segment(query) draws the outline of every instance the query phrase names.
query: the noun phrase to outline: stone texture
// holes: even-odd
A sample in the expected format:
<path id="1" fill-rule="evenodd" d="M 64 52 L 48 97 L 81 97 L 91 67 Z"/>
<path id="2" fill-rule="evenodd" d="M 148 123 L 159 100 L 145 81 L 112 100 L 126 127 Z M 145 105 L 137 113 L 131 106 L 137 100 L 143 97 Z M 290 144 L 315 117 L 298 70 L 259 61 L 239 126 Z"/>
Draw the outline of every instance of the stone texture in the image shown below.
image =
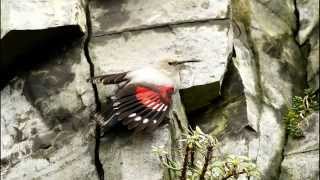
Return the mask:
<path id="1" fill-rule="evenodd" d="M 75 0 L 65 1 L 61 0 L 53 1 L 27 1 L 21 0 L 13 1 L 3 0 L 1 3 L 1 49 L 6 53 L 1 53 L 0 70 L 1 81 L 0 82 L 0 88 L 2 89 L 5 85 L 11 79 L 17 74 L 23 71 L 29 71 L 32 64 L 36 64 L 34 56 L 38 56 L 48 50 L 58 48 L 69 41 L 73 41 L 83 35 L 86 30 L 86 16 L 84 10 L 84 2 L 81 0 Z M 43 60 L 41 57 L 39 61 Z"/>
<path id="2" fill-rule="evenodd" d="M 10 31 L 15 30 L 31 30 L 44 29 L 61 26 L 66 26 L 75 25 L 80 26 L 83 32 L 85 31 L 86 27 L 86 18 L 84 10 L 84 3 L 80 0 L 71 0 L 67 1 L 61 0 L 54 1 L 54 2 L 45 0 L 43 1 L 30 1 L 18 0 L 14 1 L 3 0 L 1 3 L 1 39 Z"/>
<path id="3" fill-rule="evenodd" d="M 317 89 L 319 89 L 319 28 L 318 26 L 310 36 L 309 42 L 311 47 L 310 52 L 307 58 L 307 78 L 309 87 L 310 87 L 316 90 Z"/>
<path id="4" fill-rule="evenodd" d="M 297 0 L 297 7 L 296 7 L 299 14 L 299 22 L 300 26 L 298 30 L 298 34 L 297 39 L 300 44 L 303 44 L 308 38 L 312 33 L 313 30 L 319 26 L 319 1 L 317 0 Z"/>
<path id="5" fill-rule="evenodd" d="M 315 112 L 303 120 L 303 129 L 304 137 L 298 139 L 294 139 L 289 137 L 285 151 L 284 159 L 281 165 L 281 170 L 280 179 L 285 180 L 306 179 L 315 180 L 319 178 L 319 167 L 318 169 L 319 161 L 319 112 Z"/>
<path id="6" fill-rule="evenodd" d="M 1 168 L 5 170 L 0 172 L 3 179 L 35 179 L 33 178 L 56 179 L 64 178 L 71 179 L 97 179 L 94 165 L 92 162 L 93 155 L 94 139 L 90 133 L 90 117 L 95 107 L 93 93 L 91 85 L 84 80 L 89 76 L 89 67 L 82 53 L 81 41 L 78 40 L 69 46 L 62 47 L 53 54 L 48 54 L 47 62 L 40 64 L 29 73 L 22 78 L 17 78 L 4 88 L 1 93 Z"/>
<path id="7" fill-rule="evenodd" d="M 234 81 L 238 78 L 229 78 L 231 82 L 237 83 L 239 85 L 224 85 L 225 81 L 223 81 L 222 88 L 222 97 L 219 101 L 214 101 L 211 109 L 204 121 L 203 127 L 220 138 L 222 152 L 227 154 L 229 153 L 245 155 L 250 157 L 257 165 L 262 174 L 261 175 L 262 179 L 278 179 L 283 150 L 285 142 L 285 129 L 282 120 L 285 110 L 291 102 L 292 96 L 301 93 L 304 88 L 305 66 L 300 50 L 294 39 L 292 29 L 294 25 L 282 18 L 292 13 L 293 1 L 286 5 L 285 12 L 279 12 L 279 8 L 275 7 L 277 3 L 270 1 L 233 1 L 233 17 L 235 21 L 234 28 L 235 32 L 233 41 L 234 45 L 234 57 L 231 62 L 236 70 L 230 71 L 234 74 L 238 74 L 240 81 Z M 234 93 L 233 97 L 239 97 L 234 99 L 224 97 L 225 92 L 230 92 Z M 209 118 L 214 125 L 208 126 Z M 233 89 L 240 86 L 240 92 Z M 266 17 L 271 18 L 273 21 L 266 21 Z M 227 73 L 224 78 L 231 76 L 236 77 Z"/>
<path id="8" fill-rule="evenodd" d="M 299 179 L 318 180 L 319 178 L 319 151 L 312 151 L 307 153 L 301 154 L 294 154 L 289 156 L 285 158 L 282 164 L 281 174 L 279 179 L 282 180 L 301 180 Z"/>
<path id="9" fill-rule="evenodd" d="M 199 91 L 203 97 L 207 97 L 205 101 L 197 104 L 194 100 L 192 105 L 186 101 L 186 107 L 194 109 L 198 108 L 206 104 L 219 94 L 219 85 L 226 68 L 226 63 L 231 50 L 228 33 L 229 27 L 229 21 L 211 21 L 203 23 L 195 23 L 183 25 L 175 25 L 163 28 L 158 28 L 151 30 L 138 31 L 119 34 L 102 36 L 93 38 L 90 44 L 90 49 L 92 60 L 95 66 L 96 75 L 134 70 L 145 66 L 155 64 L 162 60 L 167 59 L 185 60 L 192 59 L 200 59 L 202 62 L 187 65 L 180 70 L 180 89 L 190 88 L 194 86 L 207 85 L 214 83 L 218 83 L 212 87 L 208 87 Z"/>
<path id="10" fill-rule="evenodd" d="M 285 137 L 285 131 L 282 121 L 283 111 L 290 102 L 293 95 L 304 88 L 304 67 L 303 62 L 300 61 L 301 55 L 298 47 L 295 43 L 292 37 L 286 37 L 287 34 L 290 34 L 286 26 L 278 26 L 276 30 L 256 17 L 251 20 L 252 27 L 259 23 L 260 29 L 251 28 L 249 37 L 240 37 L 240 41 L 235 40 L 236 66 L 242 79 L 247 103 L 247 112 L 249 120 L 258 134 L 257 138 L 248 142 L 248 156 L 256 160 L 257 166 L 261 170 L 263 179 L 274 179 L 278 177 L 279 171 L 279 165 L 281 161 Z M 251 1 L 252 14 L 263 14 L 263 10 L 260 4 L 256 4 Z M 279 25 L 282 23 L 280 19 L 274 19 L 272 22 Z M 253 43 L 253 48 L 249 51 L 246 44 Z"/>
<path id="11" fill-rule="evenodd" d="M 319 150 L 319 113 L 315 112 L 304 119 L 302 124 L 304 137 L 296 139 L 289 137 L 288 140 L 285 150 L 285 155 L 289 155 L 293 154 L 302 153 L 306 152 L 311 151 Z"/>
<path id="12" fill-rule="evenodd" d="M 91 2 L 90 10 L 92 14 L 93 34 L 96 35 L 107 34 L 126 31 L 130 30 L 147 28 L 165 25 L 208 20 L 213 19 L 222 19 L 228 17 L 228 7 L 230 4 L 229 0 L 185 0 L 183 1 L 167 0 L 150 1 L 138 0 L 134 1 L 126 0 L 116 1 L 118 0 L 104 1 L 100 1 L 96 0 Z"/>
<path id="13" fill-rule="evenodd" d="M 105 179 L 123 179 L 127 180 L 132 179 L 151 180 L 161 180 L 163 176 L 163 171 L 156 155 L 152 151 L 152 146 L 170 147 L 170 134 L 168 126 L 163 127 L 159 128 L 154 132 L 150 133 L 145 133 L 134 136 L 127 134 L 123 133 L 121 137 L 116 137 L 120 135 L 108 135 L 107 139 L 102 141 L 102 145 L 100 151 L 102 162 L 104 164 L 105 174 Z"/>

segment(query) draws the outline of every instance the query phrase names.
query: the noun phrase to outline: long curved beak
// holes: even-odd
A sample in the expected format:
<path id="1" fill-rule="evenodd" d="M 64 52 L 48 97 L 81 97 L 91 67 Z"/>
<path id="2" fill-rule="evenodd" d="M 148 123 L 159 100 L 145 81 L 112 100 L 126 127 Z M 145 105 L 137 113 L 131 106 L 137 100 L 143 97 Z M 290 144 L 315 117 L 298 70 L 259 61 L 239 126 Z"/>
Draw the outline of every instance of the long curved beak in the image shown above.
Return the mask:
<path id="1" fill-rule="evenodd" d="M 178 61 L 173 61 L 169 62 L 169 65 L 176 65 L 188 63 L 201 62 L 201 60 L 197 59 L 192 59 L 188 60 Z"/>

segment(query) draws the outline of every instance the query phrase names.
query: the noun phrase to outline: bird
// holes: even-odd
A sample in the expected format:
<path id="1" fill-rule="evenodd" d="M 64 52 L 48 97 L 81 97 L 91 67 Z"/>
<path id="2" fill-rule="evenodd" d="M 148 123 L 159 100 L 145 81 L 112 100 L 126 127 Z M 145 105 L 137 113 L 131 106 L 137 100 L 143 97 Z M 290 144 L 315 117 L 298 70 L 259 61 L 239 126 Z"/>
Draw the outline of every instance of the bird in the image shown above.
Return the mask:
<path id="1" fill-rule="evenodd" d="M 175 78 L 181 67 L 184 63 L 201 62 L 197 59 L 178 61 L 171 59 L 165 59 L 155 65 L 151 65 L 134 70 L 120 73 L 100 75 L 88 79 L 88 81 L 95 84 L 100 83 L 104 85 L 113 84 L 118 84 L 119 86 L 118 90 L 109 99 L 106 109 L 103 113 L 96 113 L 96 122 L 102 127 L 104 127 L 105 131 L 114 125 L 120 123 L 136 133 L 147 129 L 150 131 L 154 130 L 164 120 L 168 113 L 172 104 L 172 97 L 179 87 L 179 83 Z"/>

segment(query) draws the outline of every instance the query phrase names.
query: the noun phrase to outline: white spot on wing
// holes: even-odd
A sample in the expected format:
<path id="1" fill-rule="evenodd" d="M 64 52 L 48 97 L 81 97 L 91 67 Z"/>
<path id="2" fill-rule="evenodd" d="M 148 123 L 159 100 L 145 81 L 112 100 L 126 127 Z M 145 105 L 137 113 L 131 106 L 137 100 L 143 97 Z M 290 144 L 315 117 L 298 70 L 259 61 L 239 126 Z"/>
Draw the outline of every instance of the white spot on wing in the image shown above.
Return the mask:
<path id="1" fill-rule="evenodd" d="M 150 107 L 154 105 L 156 103 L 154 102 L 153 102 L 146 107 Z"/>
<path id="2" fill-rule="evenodd" d="M 136 115 L 136 113 L 133 113 L 128 116 L 130 118 L 137 116 Z"/>
<path id="3" fill-rule="evenodd" d="M 145 124 L 149 122 L 149 118 L 148 120 L 147 118 L 143 120 L 143 124 Z"/>
<path id="4" fill-rule="evenodd" d="M 158 112 L 162 110 L 161 109 L 166 105 L 162 104 L 161 105 L 157 110 Z"/>
<path id="5" fill-rule="evenodd" d="M 159 107 L 161 105 L 159 104 L 156 105 L 151 109 L 155 109 Z"/>
<path id="6" fill-rule="evenodd" d="M 113 105 L 114 107 L 120 105 L 120 102 L 115 102 Z"/>
<path id="7" fill-rule="evenodd" d="M 162 111 L 166 111 L 166 110 L 168 107 L 166 104 L 164 108 Z"/>
<path id="8" fill-rule="evenodd" d="M 153 123 L 156 124 L 158 122 L 155 120 L 153 120 Z"/>
<path id="9" fill-rule="evenodd" d="M 140 121 L 142 119 L 141 116 L 139 116 L 134 119 L 136 121 Z"/>

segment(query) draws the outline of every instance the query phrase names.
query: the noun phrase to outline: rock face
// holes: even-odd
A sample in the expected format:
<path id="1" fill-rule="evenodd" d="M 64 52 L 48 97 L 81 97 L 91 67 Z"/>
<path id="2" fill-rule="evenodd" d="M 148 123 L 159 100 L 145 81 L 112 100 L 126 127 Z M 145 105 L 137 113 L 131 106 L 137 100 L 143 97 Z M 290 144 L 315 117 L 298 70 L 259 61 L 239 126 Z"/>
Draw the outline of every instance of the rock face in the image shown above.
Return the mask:
<path id="1" fill-rule="evenodd" d="M 1 174 L 3 179 L 26 179 L 41 178 L 57 179 L 61 178 L 74 179 L 82 178 L 87 179 L 96 179 L 95 167 L 92 158 L 93 149 L 95 142 L 93 136 L 89 134 L 90 117 L 95 107 L 92 86 L 84 81 L 89 75 L 89 67 L 83 55 L 82 49 L 79 45 L 81 41 L 77 41 L 73 46 L 61 48 L 58 55 L 50 55 L 45 64 L 40 64 L 38 68 L 27 73 L 25 77 L 17 78 L 4 88 L 1 92 L 1 164 L 2 169 Z"/>
<path id="2" fill-rule="evenodd" d="M 281 165 L 281 173 L 280 178 L 281 180 L 294 179 L 317 179 L 319 176 L 319 167 L 318 169 L 319 161 L 319 112 L 316 112 L 307 117 L 304 121 L 304 127 L 303 131 L 304 133 L 304 137 L 300 139 L 295 139 L 289 138 L 287 144 L 284 155 L 284 159 Z"/>
<path id="3" fill-rule="evenodd" d="M 9 32 L 15 30 L 35 30 L 44 29 L 62 26 L 69 26 L 74 25 L 79 26 L 84 32 L 86 28 L 86 21 L 84 12 L 83 8 L 84 8 L 82 0 L 73 0 L 67 1 L 59 0 L 54 2 L 45 0 L 43 1 L 24 1 L 22 0 L 14 1 L 3 0 L 1 3 L 1 39 Z"/>
<path id="4" fill-rule="evenodd" d="M 156 156 L 152 152 L 152 146 L 164 146 L 171 156 L 178 158 L 181 154 L 177 149 L 181 142 L 177 141 L 189 126 L 200 126 L 204 132 L 217 136 L 221 143 L 221 153 L 247 156 L 255 162 L 260 170 L 262 179 L 316 179 L 319 175 L 318 165 L 319 161 L 319 114 L 314 114 L 306 119 L 305 137 L 301 139 L 287 139 L 283 117 L 291 103 L 292 96 L 301 94 L 306 87 L 319 88 L 319 17 L 318 1 L 295 1 L 291 0 L 279 1 L 238 0 L 228 1 L 215 0 L 155 1 L 131 0 L 85 1 L 80 0 L 64 1 L 1 1 L 1 12 L 5 12 L 1 19 L 1 47 L 6 51 L 1 56 L 1 74 L 8 79 L 1 82 L 1 179 L 97 179 L 103 171 L 105 179 L 124 180 L 148 180 L 168 178 Z M 99 107 L 103 108 L 108 97 L 118 88 L 114 85 L 105 86 L 88 83 L 86 79 L 94 75 L 108 74 L 133 70 L 141 67 L 160 63 L 165 59 L 173 59 L 177 61 L 198 59 L 202 62 L 188 64 L 179 69 L 178 77 L 172 77 L 179 81 L 180 91 L 174 95 L 173 107 L 170 112 L 168 124 L 164 124 L 155 131 L 135 135 L 121 128 L 113 130 L 100 139 L 100 148 L 96 149 L 95 127 L 92 116 Z M 97 158 L 102 163 L 102 169 L 96 170 Z"/>
<path id="5" fill-rule="evenodd" d="M 173 24 L 177 24 L 189 22 L 194 22 L 218 19 L 223 19 L 228 18 L 228 7 L 231 3 L 227 0 L 226 1 L 214 0 L 192 0 L 180 1 L 168 0 L 150 1 L 136 0 L 138 1 L 122 0 L 120 1 L 113 0 L 109 1 L 93 1 L 91 4 L 91 9 L 93 29 L 93 34 L 98 35 L 109 34 L 126 31 L 144 29 Z"/>
<path id="6" fill-rule="evenodd" d="M 0 70 L 1 81 L 0 86 L 2 89 L 7 82 L 11 79 L 18 73 L 22 71 L 29 71 L 33 63 L 43 62 L 43 55 L 48 54 L 50 50 L 58 48 L 69 42 L 72 42 L 82 36 L 86 28 L 86 17 L 82 0 L 73 0 L 67 1 L 59 0 L 54 2 L 50 1 L 22 1 L 24 0 L 13 1 L 3 0 L 1 3 L 1 50 L 6 53 L 1 53 Z M 28 59 L 28 61 L 22 60 L 24 59 Z"/>

